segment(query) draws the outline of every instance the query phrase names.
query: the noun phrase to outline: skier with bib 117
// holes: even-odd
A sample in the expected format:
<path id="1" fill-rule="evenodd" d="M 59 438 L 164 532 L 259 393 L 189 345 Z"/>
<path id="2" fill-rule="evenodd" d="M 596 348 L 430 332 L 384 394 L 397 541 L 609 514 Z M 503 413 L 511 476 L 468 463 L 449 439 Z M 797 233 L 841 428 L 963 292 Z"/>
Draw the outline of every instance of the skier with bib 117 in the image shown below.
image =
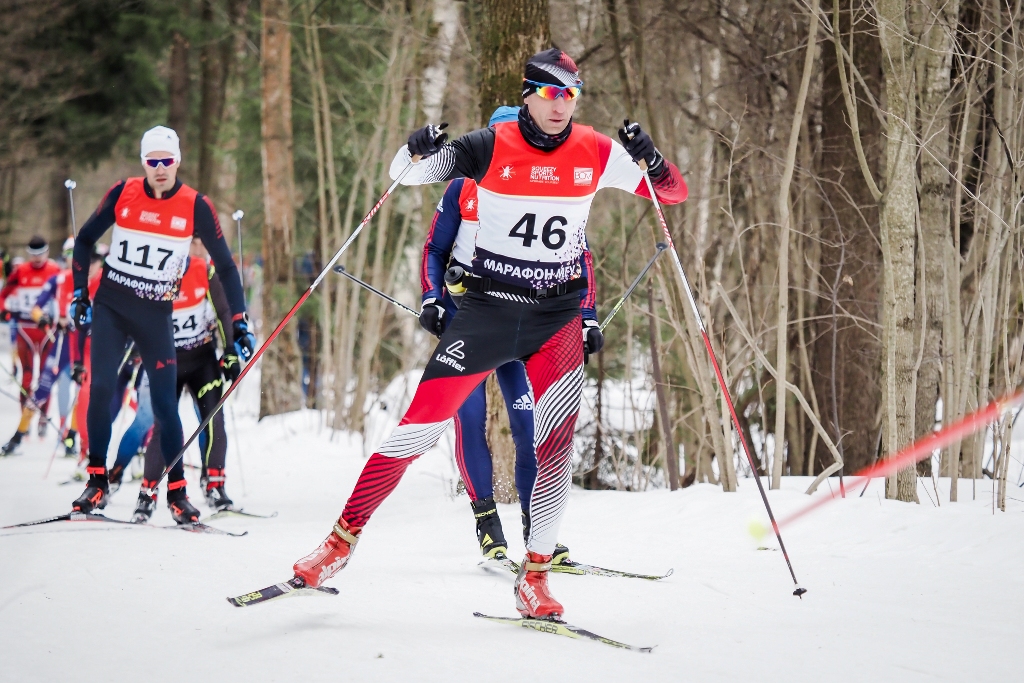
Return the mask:
<path id="1" fill-rule="evenodd" d="M 531 57 L 526 65 L 522 92 L 524 103 L 517 120 L 470 132 L 448 144 L 441 127 L 429 125 L 414 132 L 395 158 L 389 171 L 395 179 L 416 154 L 425 158 L 405 176 L 404 185 L 444 182 L 456 177 L 474 178 L 478 186 L 478 231 L 471 275 L 463 280 L 467 290 L 458 313 L 434 350 L 409 408 L 396 429 L 367 461 L 339 520 L 319 548 L 293 565 L 297 581 L 316 588 L 346 565 L 368 519 L 385 498 L 394 490 L 409 464 L 434 445 L 450 424 L 464 400 L 494 368 L 515 359 L 524 359 L 533 394 L 537 475 L 530 501 L 530 527 L 526 556 L 514 586 L 517 611 L 531 618 L 559 618 L 564 610 L 548 590 L 548 572 L 571 483 L 573 436 L 583 388 L 582 322 L 578 292 L 585 284 L 579 265 L 590 207 L 597 190 L 610 186 L 649 198 L 639 161 L 645 162 L 659 200 L 669 205 L 683 201 L 688 190 L 677 168 L 662 157 L 649 136 L 635 122 L 618 131 L 622 144 L 571 120 L 583 84 L 573 59 L 554 47 Z"/>
<path id="2" fill-rule="evenodd" d="M 99 206 L 80 231 L 75 245 L 73 271 L 76 294 L 70 309 L 78 325 L 91 324 L 91 393 L 87 416 L 90 445 L 87 487 L 71 508 L 85 513 L 105 506 L 109 489 L 105 459 L 111 434 L 110 404 L 115 388 L 119 366 L 129 336 L 134 341 L 148 376 L 153 413 L 161 428 L 161 448 L 168 465 L 183 447 L 182 427 L 178 413 L 176 353 L 171 311 L 186 267 L 193 234 L 202 239 L 218 271 L 233 314 L 233 335 L 239 356 L 247 360 L 253 353 L 255 336 L 249 331 L 240 279 L 211 201 L 175 177 L 181 160 L 177 133 L 160 125 L 146 132 L 141 140 L 141 157 L 145 176 L 118 182 L 109 190 Z M 168 472 L 167 504 L 176 523 L 198 522 L 199 512 L 187 499 L 183 467 L 180 461 Z M 89 260 L 94 244 L 113 225 L 112 244 L 93 303 L 86 288 Z"/>

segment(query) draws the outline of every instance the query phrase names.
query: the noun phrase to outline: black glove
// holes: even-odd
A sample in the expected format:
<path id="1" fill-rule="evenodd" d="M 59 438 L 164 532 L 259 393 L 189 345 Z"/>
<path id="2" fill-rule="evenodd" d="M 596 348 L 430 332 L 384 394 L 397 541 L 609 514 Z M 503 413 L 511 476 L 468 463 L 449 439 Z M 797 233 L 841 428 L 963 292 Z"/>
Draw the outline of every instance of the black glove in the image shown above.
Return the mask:
<path id="1" fill-rule="evenodd" d="M 73 365 L 71 372 L 71 379 L 77 384 L 81 386 L 83 383 L 85 378 L 86 372 L 84 364 L 80 361 L 76 361 Z"/>
<path id="2" fill-rule="evenodd" d="M 435 298 L 431 297 L 423 301 L 421 312 L 419 318 L 421 327 L 429 333 L 439 338 L 444 333 L 444 323 L 443 319 L 445 311 L 441 304 Z"/>
<path id="3" fill-rule="evenodd" d="M 38 320 L 36 324 L 42 330 L 47 330 L 53 326 L 53 319 L 48 315 L 44 313 Z"/>
<path id="4" fill-rule="evenodd" d="M 411 155 L 425 158 L 437 153 L 448 139 L 448 133 L 441 132 L 449 125 L 446 121 L 438 126 L 432 125 L 428 125 L 413 132 L 408 139 L 408 148 Z"/>
<path id="5" fill-rule="evenodd" d="M 583 326 L 584 343 L 587 354 L 592 355 L 600 352 L 604 345 L 604 337 L 598 322 L 592 319 L 583 319 Z"/>
<path id="6" fill-rule="evenodd" d="M 15 317 L 15 313 L 5 308 L 0 313 L 0 321 L 5 322 L 9 322 Z"/>
<path id="7" fill-rule="evenodd" d="M 247 314 L 241 318 L 234 320 L 233 325 L 234 348 L 238 356 L 247 362 L 252 357 L 255 347 L 255 336 L 249 329 L 249 322 Z"/>
<path id="8" fill-rule="evenodd" d="M 78 327 L 91 324 L 92 318 L 92 307 L 87 290 L 77 289 L 74 293 L 74 297 L 69 307 L 70 316 L 75 322 Z"/>
<path id="9" fill-rule="evenodd" d="M 642 159 L 646 164 L 649 175 L 653 178 L 660 176 L 664 169 L 664 160 L 661 154 L 657 149 L 649 135 L 643 131 L 638 123 L 630 123 L 628 118 L 618 132 L 619 138 L 626 150 L 630 155 L 634 162 L 639 163 Z"/>
<path id="10" fill-rule="evenodd" d="M 225 379 L 232 382 L 236 381 L 240 374 L 241 370 L 241 362 L 236 354 L 232 353 L 225 353 L 220 359 L 219 364 L 222 372 Z"/>

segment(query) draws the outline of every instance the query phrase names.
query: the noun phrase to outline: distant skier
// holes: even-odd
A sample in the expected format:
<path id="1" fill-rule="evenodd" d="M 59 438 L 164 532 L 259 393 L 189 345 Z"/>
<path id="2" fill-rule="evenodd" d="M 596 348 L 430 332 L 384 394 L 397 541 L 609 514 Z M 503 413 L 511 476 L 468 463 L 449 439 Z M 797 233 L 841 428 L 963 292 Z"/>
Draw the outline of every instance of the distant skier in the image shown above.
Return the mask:
<path id="1" fill-rule="evenodd" d="M 0 320 L 12 323 L 16 332 L 16 352 L 22 368 L 21 418 L 15 434 L 0 451 L 4 455 L 14 452 L 28 431 L 36 404 L 29 397 L 35 376 L 33 363 L 38 357 L 41 371 L 54 343 L 53 334 L 47 325 L 41 325 L 32 318 L 32 310 L 47 281 L 61 270 L 56 262 L 49 258 L 49 246 L 45 239 L 37 235 L 32 237 L 27 246 L 28 260 L 14 268 L 0 292 L 0 302 L 12 298 L 13 308 L 4 308 L 0 313 Z M 45 416 L 48 405 L 48 399 L 38 405 L 41 414 L 38 423 L 39 436 L 45 435 L 47 423 Z"/>
<path id="2" fill-rule="evenodd" d="M 635 122 L 618 131 L 624 145 L 571 120 L 582 85 L 576 65 L 569 56 L 554 48 L 530 57 L 523 82 L 524 105 L 516 120 L 471 132 L 449 144 L 440 127 L 429 125 L 414 132 L 392 162 L 391 177 L 396 178 L 416 154 L 426 158 L 405 177 L 405 185 L 441 182 L 458 177 L 474 178 L 478 186 L 479 228 L 470 276 L 459 312 L 431 356 L 411 404 L 397 428 L 368 460 L 335 528 L 317 550 L 294 564 L 296 578 L 315 588 L 346 566 L 365 524 L 382 501 L 394 490 L 408 466 L 438 441 L 464 401 L 492 370 L 510 361 L 523 358 L 532 389 L 538 474 L 530 501 L 531 524 L 526 555 L 515 583 L 516 608 L 526 617 L 555 618 L 564 612 L 548 588 L 547 577 L 571 483 L 573 434 L 583 388 L 582 320 L 577 292 L 587 286 L 578 261 L 585 247 L 585 226 L 596 190 L 611 186 L 649 197 L 643 175 L 635 162 L 645 161 L 660 201 L 670 205 L 685 200 L 686 186 L 676 167 L 664 159 L 648 135 Z"/>
<path id="3" fill-rule="evenodd" d="M 178 295 L 174 302 L 174 341 L 177 352 L 177 394 L 178 398 L 187 387 L 198 405 L 200 420 L 205 419 L 222 396 L 225 380 L 234 381 L 242 368 L 232 345 L 231 312 L 224 290 L 214 268 L 203 257 L 203 244 L 195 238 Z M 224 490 L 227 439 L 224 427 L 223 411 L 219 411 L 207 427 L 202 448 L 202 467 L 200 479 L 208 506 L 215 511 L 230 507 L 233 503 Z M 145 472 L 132 522 L 147 522 L 156 507 L 158 481 L 164 466 L 165 458 L 161 450 L 161 426 L 156 424 L 145 455 Z M 222 336 L 224 352 L 221 358 L 217 357 L 217 334 Z"/>
<path id="4" fill-rule="evenodd" d="M 177 133 L 160 125 L 144 133 L 141 143 L 141 157 L 145 176 L 115 183 L 79 233 L 74 255 L 75 296 L 71 311 L 78 324 L 92 323 L 91 376 L 91 399 L 87 416 L 90 446 L 87 488 L 71 507 L 84 513 L 106 506 L 109 487 L 105 460 L 111 432 L 110 404 L 127 339 L 133 339 L 150 381 L 150 394 L 155 418 L 161 425 L 162 450 L 168 465 L 183 446 L 183 434 L 177 408 L 177 371 L 171 310 L 184 273 L 193 234 L 202 238 L 220 274 L 233 314 L 233 335 L 241 357 L 250 358 L 255 338 L 249 330 L 240 280 L 211 201 L 175 178 L 181 159 Z M 183 469 L 180 460 L 168 474 L 168 507 L 177 523 L 197 522 L 200 512 L 188 501 Z M 86 288 L 89 259 L 95 243 L 113 225 L 112 247 L 106 258 L 102 277 L 95 299 L 95 309 Z"/>
<path id="5" fill-rule="evenodd" d="M 422 298 L 421 327 L 439 338 L 457 312 L 461 292 L 454 296 L 445 285 L 445 272 L 450 266 L 470 273 L 479 222 L 477 213 L 478 191 L 473 179 L 456 178 L 450 182 L 437 209 L 424 247 L 421 271 Z M 486 437 L 487 409 L 485 383 L 481 382 L 467 398 L 455 416 L 455 453 L 457 465 L 471 502 L 479 545 L 484 556 L 501 559 L 507 556 L 507 544 L 493 495 L 493 463 Z M 513 439 L 516 449 L 515 484 L 520 500 L 524 543 L 529 535 L 529 504 L 537 472 L 534 438 L 533 407 L 524 365 L 520 360 L 514 360 L 498 367 L 494 372 L 504 397 Z M 596 316 L 592 257 L 588 249 L 580 257 L 581 274 L 587 281 L 587 287 L 579 292 L 583 325 L 583 341 L 589 353 L 598 353 L 604 344 Z M 519 107 L 500 107 L 492 114 L 489 125 L 517 120 Z M 569 548 L 558 543 L 552 558 L 552 565 L 569 561 Z"/>

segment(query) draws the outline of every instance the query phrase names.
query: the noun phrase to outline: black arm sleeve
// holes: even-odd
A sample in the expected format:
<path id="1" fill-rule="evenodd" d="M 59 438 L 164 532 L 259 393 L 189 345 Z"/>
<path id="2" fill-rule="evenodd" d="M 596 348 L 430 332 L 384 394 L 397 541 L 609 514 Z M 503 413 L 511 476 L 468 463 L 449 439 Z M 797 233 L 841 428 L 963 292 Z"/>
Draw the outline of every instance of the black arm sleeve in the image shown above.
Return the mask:
<path id="1" fill-rule="evenodd" d="M 126 182 L 122 180 L 110 188 L 98 207 L 79 231 L 75 244 L 72 269 L 73 273 L 74 288 L 85 290 L 88 284 L 88 275 L 91 256 L 96 243 L 115 221 L 115 208 Z"/>
<path id="2" fill-rule="evenodd" d="M 241 316 L 246 310 L 243 291 L 239 274 L 224 236 L 211 201 L 204 195 L 198 194 L 195 202 L 194 219 L 194 232 L 202 241 L 213 262 L 222 285 L 233 316 Z"/>
<path id="3" fill-rule="evenodd" d="M 217 315 L 224 346 L 225 353 L 234 353 L 233 344 L 233 337 L 232 314 L 223 286 L 213 267 L 209 275 L 209 295 Z"/>
<path id="4" fill-rule="evenodd" d="M 455 152 L 454 177 L 463 177 L 470 178 L 479 183 L 486 174 L 490 164 L 494 148 L 496 135 L 494 128 L 485 128 L 472 131 L 464 135 L 452 142 L 451 146 Z"/>

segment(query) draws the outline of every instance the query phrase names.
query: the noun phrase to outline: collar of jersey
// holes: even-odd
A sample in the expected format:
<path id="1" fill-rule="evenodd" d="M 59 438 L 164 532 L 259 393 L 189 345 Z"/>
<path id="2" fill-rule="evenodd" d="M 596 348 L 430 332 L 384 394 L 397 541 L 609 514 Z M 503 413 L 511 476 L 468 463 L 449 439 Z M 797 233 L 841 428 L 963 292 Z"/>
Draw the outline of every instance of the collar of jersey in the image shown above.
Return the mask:
<path id="1" fill-rule="evenodd" d="M 567 140 L 572 130 L 572 123 L 571 119 L 563 131 L 555 135 L 548 135 L 539 128 L 528 112 L 528 108 L 525 104 L 520 110 L 518 116 L 518 127 L 526 142 L 532 146 L 543 151 L 552 151 Z"/>
<path id="2" fill-rule="evenodd" d="M 182 185 L 181 179 L 176 178 L 175 184 L 171 189 L 164 193 L 158 201 L 169 199 L 174 196 Z M 155 199 L 153 191 L 148 182 L 148 179 L 143 178 L 143 182 L 144 190 L 147 196 L 152 199 Z"/>

